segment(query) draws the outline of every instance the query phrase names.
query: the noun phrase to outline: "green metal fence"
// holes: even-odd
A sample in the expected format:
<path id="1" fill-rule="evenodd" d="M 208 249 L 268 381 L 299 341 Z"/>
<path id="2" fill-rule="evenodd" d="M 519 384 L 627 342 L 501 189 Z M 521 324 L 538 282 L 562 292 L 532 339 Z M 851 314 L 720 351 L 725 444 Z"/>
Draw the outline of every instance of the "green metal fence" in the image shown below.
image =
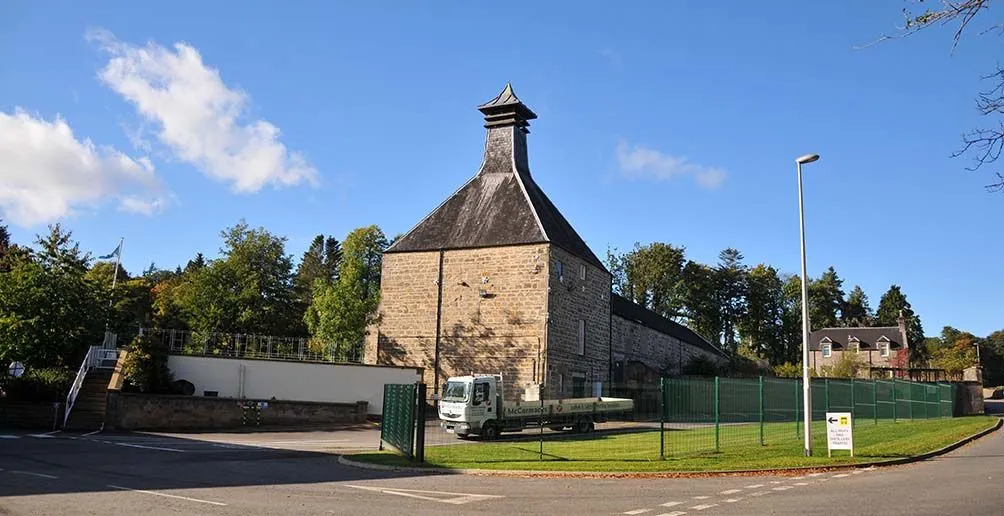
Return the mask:
<path id="1" fill-rule="evenodd" d="M 801 440 L 803 421 L 803 392 L 801 380 L 773 378 L 717 378 L 665 378 L 661 380 L 662 409 L 660 448 L 660 457 L 720 450 L 726 446 L 757 444 L 765 445 Z M 871 424 L 888 421 L 950 417 L 954 414 L 953 385 L 945 383 L 920 383 L 901 380 L 873 380 L 816 378 L 811 381 L 813 421 L 824 421 L 826 412 L 852 412 L 854 425 Z"/>

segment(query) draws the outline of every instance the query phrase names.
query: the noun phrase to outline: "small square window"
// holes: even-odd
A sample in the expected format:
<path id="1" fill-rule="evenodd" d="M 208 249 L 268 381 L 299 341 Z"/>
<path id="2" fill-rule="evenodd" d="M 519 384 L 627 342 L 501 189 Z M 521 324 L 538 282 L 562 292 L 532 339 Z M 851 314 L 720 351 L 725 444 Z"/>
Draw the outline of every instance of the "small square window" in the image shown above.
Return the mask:
<path id="1" fill-rule="evenodd" d="M 585 322 L 582 318 L 578 322 L 577 347 L 577 351 L 579 355 L 584 355 L 585 349 Z"/>
<path id="2" fill-rule="evenodd" d="M 581 263 L 579 271 L 579 275 L 581 280 L 585 280 L 586 279 L 587 269 L 585 265 Z"/>
<path id="3" fill-rule="evenodd" d="M 828 358 L 832 356 L 832 345 L 829 343 L 824 343 L 821 345 L 822 355 L 824 358 Z"/>
<path id="4" fill-rule="evenodd" d="M 881 357 L 888 357 L 889 355 L 889 343 L 887 342 L 879 342 L 878 345 Z"/>

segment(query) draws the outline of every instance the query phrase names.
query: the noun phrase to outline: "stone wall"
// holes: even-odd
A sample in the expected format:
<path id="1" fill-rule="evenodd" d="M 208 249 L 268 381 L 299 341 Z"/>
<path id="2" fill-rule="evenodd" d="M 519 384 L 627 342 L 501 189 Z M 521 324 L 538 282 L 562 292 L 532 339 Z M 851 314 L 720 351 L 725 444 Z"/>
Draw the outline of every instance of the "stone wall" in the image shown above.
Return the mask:
<path id="1" fill-rule="evenodd" d="M 850 351 L 838 348 L 832 350 L 831 357 L 823 357 L 820 350 L 811 351 L 810 363 L 817 373 L 822 375 L 824 367 L 830 368 L 836 365 L 841 359 L 844 353 L 856 353 L 861 365 L 860 377 L 868 377 L 868 369 L 871 367 L 894 367 L 895 361 L 898 354 L 903 353 L 909 353 L 909 350 L 905 348 L 897 348 L 889 349 L 889 357 L 882 357 L 880 351 L 876 349 L 863 349 L 859 351 Z"/>
<path id="2" fill-rule="evenodd" d="M 610 348 L 610 305 L 611 277 L 609 273 L 556 246 L 550 245 L 549 268 L 548 326 L 546 346 L 547 354 L 546 359 L 548 375 L 545 381 L 547 395 L 554 397 L 572 396 L 574 383 L 582 383 L 585 395 L 591 395 L 593 382 L 609 382 Z M 584 349 L 580 351 L 579 342 L 580 320 L 584 326 Z"/>
<path id="3" fill-rule="evenodd" d="M 548 253 L 546 243 L 492 248 L 449 250 L 443 252 L 443 282 L 438 383 L 442 384 L 448 376 L 474 373 L 502 373 L 507 387 L 519 392 L 540 379 L 547 298 Z M 377 322 L 368 332 L 365 361 L 374 364 L 422 367 L 430 395 L 436 392 L 435 356 L 437 292 L 440 252 L 385 253 L 382 264 L 381 299 Z"/>
<path id="4" fill-rule="evenodd" d="M 694 358 L 700 356 L 717 363 L 723 360 L 721 356 L 708 352 L 701 348 L 685 343 L 679 339 L 643 325 L 637 322 L 628 320 L 615 315 L 612 319 L 613 355 L 615 364 L 641 363 L 656 371 L 663 371 L 667 374 L 674 375 L 681 374 L 683 367 Z"/>
<path id="5" fill-rule="evenodd" d="M 59 402 L 17 402 L 0 400 L 0 428 L 12 428 L 42 430 L 53 430 L 62 426 L 64 414 L 64 404 Z"/>
<path id="6" fill-rule="evenodd" d="M 955 394 L 955 416 L 959 416 L 983 414 L 985 410 L 984 403 L 983 388 L 982 383 L 976 382 L 952 382 L 956 389 Z"/>
<path id="7" fill-rule="evenodd" d="M 260 409 L 260 426 L 317 426 L 365 423 L 367 412 L 367 403 L 324 403 L 266 400 L 241 400 L 230 398 L 138 394 L 111 391 L 108 395 L 105 428 L 120 430 L 158 430 L 163 431 L 249 428 L 257 426 L 255 410 L 242 410 L 243 405 L 261 402 L 267 404 Z"/>

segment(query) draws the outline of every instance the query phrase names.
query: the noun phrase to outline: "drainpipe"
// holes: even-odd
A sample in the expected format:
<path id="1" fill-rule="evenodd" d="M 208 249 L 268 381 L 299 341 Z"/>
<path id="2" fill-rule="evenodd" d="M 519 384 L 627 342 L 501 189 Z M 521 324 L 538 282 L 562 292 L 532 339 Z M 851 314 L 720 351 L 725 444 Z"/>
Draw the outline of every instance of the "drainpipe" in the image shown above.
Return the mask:
<path id="1" fill-rule="evenodd" d="M 439 373 L 440 367 L 439 363 L 440 347 L 442 301 L 443 289 L 443 276 L 444 254 L 444 249 L 439 249 L 439 257 L 437 287 L 437 302 L 435 339 L 434 356 L 434 397 L 438 399 L 440 383 L 439 378 Z"/>

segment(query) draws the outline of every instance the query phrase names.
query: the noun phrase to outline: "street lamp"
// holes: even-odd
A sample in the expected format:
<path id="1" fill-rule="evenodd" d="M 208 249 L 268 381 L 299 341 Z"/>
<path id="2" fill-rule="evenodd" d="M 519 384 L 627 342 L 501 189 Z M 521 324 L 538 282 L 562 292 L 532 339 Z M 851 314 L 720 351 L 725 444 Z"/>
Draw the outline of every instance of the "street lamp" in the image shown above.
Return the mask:
<path id="1" fill-rule="evenodd" d="M 809 331 L 808 296 L 806 264 L 804 218 L 802 184 L 802 165 L 819 160 L 819 154 L 806 154 L 796 159 L 798 182 L 801 250 L 801 295 L 803 338 L 802 352 L 803 372 L 803 400 L 804 454 L 808 457 L 812 455 L 811 427 L 812 418 L 811 409 L 811 389 L 809 369 Z"/>

